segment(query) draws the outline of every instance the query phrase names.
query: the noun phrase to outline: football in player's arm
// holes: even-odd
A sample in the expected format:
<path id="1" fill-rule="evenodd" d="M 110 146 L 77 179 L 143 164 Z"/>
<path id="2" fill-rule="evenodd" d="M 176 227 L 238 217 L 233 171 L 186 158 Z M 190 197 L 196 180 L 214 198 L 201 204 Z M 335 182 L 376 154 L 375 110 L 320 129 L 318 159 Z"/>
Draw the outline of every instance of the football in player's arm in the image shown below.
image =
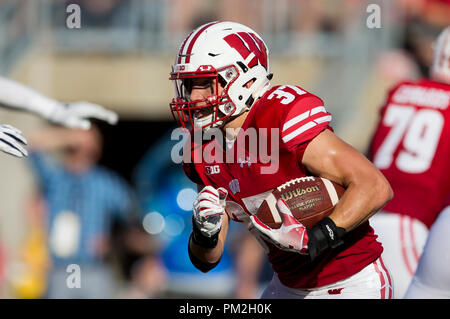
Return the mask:
<path id="1" fill-rule="evenodd" d="M 304 153 L 302 163 L 313 175 L 323 177 L 334 181 L 344 186 L 347 190 L 336 206 L 328 221 L 340 236 L 352 230 L 366 221 L 386 204 L 393 196 L 393 192 L 385 178 L 366 157 L 342 140 L 329 130 L 324 130 L 310 142 Z M 201 262 L 209 265 L 200 265 L 201 269 L 208 270 L 217 264 L 223 252 L 228 229 L 229 218 L 225 211 L 224 206 L 220 204 L 219 195 L 211 186 L 198 185 L 200 196 L 205 193 L 211 193 L 209 200 L 200 201 L 198 208 L 194 208 L 194 214 L 202 216 L 194 219 L 194 238 L 202 238 L 199 242 L 191 239 L 189 245 L 192 254 Z M 321 251 L 339 239 L 332 240 L 329 235 L 320 228 L 311 228 L 307 234 L 306 238 L 300 244 L 301 236 L 301 231 L 298 236 L 289 238 L 289 242 L 285 242 L 286 247 L 290 244 L 297 246 L 301 249 L 311 246 Z M 221 219 L 217 221 L 217 225 L 221 223 L 218 233 L 214 236 L 209 236 L 200 230 L 203 224 L 208 222 L 209 211 L 216 215 L 220 215 Z M 279 241 L 283 241 L 283 236 L 291 237 L 289 233 L 272 236 Z M 277 230 L 267 232 L 268 237 Z M 201 213 L 204 207 L 206 213 Z M 314 233 L 320 231 L 319 236 Z M 342 229 L 340 234 L 338 229 Z"/>

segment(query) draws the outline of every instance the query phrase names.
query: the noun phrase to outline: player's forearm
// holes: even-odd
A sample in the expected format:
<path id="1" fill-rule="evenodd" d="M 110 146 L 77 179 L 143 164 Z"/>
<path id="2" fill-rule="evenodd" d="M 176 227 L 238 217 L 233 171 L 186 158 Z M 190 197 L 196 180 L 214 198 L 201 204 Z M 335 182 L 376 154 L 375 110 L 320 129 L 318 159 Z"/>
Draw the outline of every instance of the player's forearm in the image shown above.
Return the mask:
<path id="1" fill-rule="evenodd" d="M 387 203 L 393 196 L 392 190 L 386 179 L 378 169 L 365 157 L 361 153 L 328 130 L 325 130 L 309 143 L 303 157 L 302 162 L 313 175 L 326 178 L 344 186 L 346 190 L 334 209 L 333 213 L 329 216 L 337 226 L 349 231 L 358 226 L 369 218 Z"/>
<path id="2" fill-rule="evenodd" d="M 349 231 L 357 227 L 367 220 L 384 206 L 393 196 L 393 192 L 389 184 L 382 174 L 378 172 L 372 172 L 372 174 L 365 174 L 361 173 L 358 177 L 348 183 L 346 190 L 344 194 L 336 206 L 333 212 L 329 217 L 333 220 L 336 225 Z"/>
<path id="3" fill-rule="evenodd" d="M 29 149 L 32 150 L 48 151 L 60 149 L 75 144 L 73 137 L 73 131 L 65 128 L 55 127 L 36 132 L 29 139 Z"/>
<path id="4" fill-rule="evenodd" d="M 205 248 L 201 246 L 194 243 L 191 236 L 189 243 L 191 251 L 199 260 L 205 263 L 209 263 L 211 264 L 215 263 L 220 260 L 221 257 L 223 253 L 224 245 L 223 241 L 221 240 L 220 235 L 218 241 L 218 242 L 216 247 L 212 248 Z"/>
<path id="5" fill-rule="evenodd" d="M 223 253 L 224 248 L 227 234 L 228 230 L 228 218 L 224 215 L 222 226 L 218 236 L 217 245 L 213 248 L 206 248 L 201 246 L 197 244 L 193 241 L 191 236 L 189 244 L 191 251 L 197 258 L 203 262 L 210 263 L 215 263 L 220 260 Z"/>
<path id="6" fill-rule="evenodd" d="M 8 107 L 32 112 L 48 119 L 57 108 L 61 107 L 61 103 L 53 99 L 47 97 L 21 84 L 0 76 L 0 105 Z"/>

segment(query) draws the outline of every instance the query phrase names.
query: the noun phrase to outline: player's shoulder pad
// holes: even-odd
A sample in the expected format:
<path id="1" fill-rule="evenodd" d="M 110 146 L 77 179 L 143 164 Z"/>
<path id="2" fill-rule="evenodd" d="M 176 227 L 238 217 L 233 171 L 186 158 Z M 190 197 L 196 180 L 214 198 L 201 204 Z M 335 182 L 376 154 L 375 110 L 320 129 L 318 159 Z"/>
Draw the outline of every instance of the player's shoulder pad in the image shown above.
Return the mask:
<path id="1" fill-rule="evenodd" d="M 283 142 L 288 148 L 292 148 L 307 141 L 311 140 L 323 130 L 328 127 L 332 119 L 332 115 L 327 111 L 322 100 L 316 96 L 311 94 L 300 100 L 286 111 L 282 124 L 280 127 L 280 134 Z"/>
<path id="2" fill-rule="evenodd" d="M 413 80 L 406 80 L 399 82 L 392 87 L 389 91 L 389 95 L 391 95 L 397 91 L 398 89 L 408 87 L 416 87 L 431 88 L 446 89 L 450 89 L 450 85 L 425 78 L 419 78 L 421 79 Z"/>
<path id="3" fill-rule="evenodd" d="M 395 92 L 400 88 L 406 86 L 415 86 L 420 85 L 420 82 L 418 81 L 408 80 L 404 80 L 397 83 L 390 88 L 388 92 L 388 95 L 392 95 Z"/>
<path id="4" fill-rule="evenodd" d="M 283 145 L 290 150 L 294 149 L 299 145 L 312 139 L 328 126 L 331 120 L 331 114 L 327 112 L 322 99 L 298 86 L 289 85 L 273 86 L 263 97 L 257 106 L 255 114 L 256 122 L 258 127 L 278 128 Z"/>
<path id="5" fill-rule="evenodd" d="M 435 80 L 426 78 L 422 78 L 416 81 L 418 85 L 432 88 L 439 89 L 446 91 L 450 91 L 450 85 L 449 83 L 439 82 Z"/>
<path id="6" fill-rule="evenodd" d="M 399 83 L 389 92 L 387 104 L 393 102 L 402 104 L 407 103 L 411 103 L 415 105 L 424 106 L 435 105 L 434 107 L 441 104 L 441 108 L 447 108 L 450 98 L 450 85 L 432 80 L 430 79 L 422 78 L 415 81 L 403 81 Z"/>
<path id="7" fill-rule="evenodd" d="M 303 112 L 307 111 L 312 107 L 319 106 L 323 106 L 323 101 L 315 95 L 298 86 L 290 85 L 279 85 L 273 87 L 267 91 L 258 103 L 253 106 L 257 109 L 254 113 L 256 122 L 259 127 L 281 127 L 289 113 L 294 112 Z"/>
<path id="8" fill-rule="evenodd" d="M 382 115 L 386 109 L 386 108 L 391 101 L 392 101 L 393 97 L 399 90 L 400 89 L 404 87 L 417 85 L 418 84 L 413 81 L 408 80 L 404 80 L 397 83 L 391 87 L 387 90 L 387 94 L 383 103 L 379 110 L 379 113 L 382 117 Z"/>

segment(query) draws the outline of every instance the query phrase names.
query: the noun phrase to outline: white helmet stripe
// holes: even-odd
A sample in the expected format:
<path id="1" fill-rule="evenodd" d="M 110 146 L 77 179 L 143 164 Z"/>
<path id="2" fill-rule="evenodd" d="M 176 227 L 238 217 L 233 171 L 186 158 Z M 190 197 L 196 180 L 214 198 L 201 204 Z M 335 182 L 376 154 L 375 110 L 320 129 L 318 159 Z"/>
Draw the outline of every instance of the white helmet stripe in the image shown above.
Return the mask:
<path id="1" fill-rule="evenodd" d="M 183 49 L 184 49 L 182 53 L 182 57 L 184 57 L 184 63 L 189 63 L 190 61 L 190 54 L 192 53 L 192 49 L 195 42 L 201 34 L 204 31 L 211 26 L 219 22 L 215 21 L 204 25 L 193 32 L 190 37 L 188 37 Z"/>
<path id="2" fill-rule="evenodd" d="M 193 33 L 196 30 L 192 31 L 184 41 L 183 41 L 181 46 L 178 52 L 177 62 L 175 63 L 180 64 L 181 64 L 182 60 L 182 57 L 183 51 L 185 47 L 187 41 Z"/>
<path id="3" fill-rule="evenodd" d="M 191 32 L 189 36 L 185 39 L 182 50 L 180 50 L 180 55 L 181 59 L 182 59 L 180 63 L 186 63 L 186 53 L 188 48 L 188 44 L 196 33 L 197 34 L 200 30 L 200 28 L 197 28 L 197 29 Z"/>

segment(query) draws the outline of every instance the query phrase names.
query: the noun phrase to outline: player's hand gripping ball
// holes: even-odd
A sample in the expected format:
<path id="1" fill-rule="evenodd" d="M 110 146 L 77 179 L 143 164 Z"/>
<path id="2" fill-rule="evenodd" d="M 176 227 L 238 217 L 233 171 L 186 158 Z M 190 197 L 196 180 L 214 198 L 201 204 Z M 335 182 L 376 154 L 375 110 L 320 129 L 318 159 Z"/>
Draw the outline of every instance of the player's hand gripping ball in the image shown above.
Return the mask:
<path id="1" fill-rule="evenodd" d="M 291 180 L 276 188 L 263 202 L 257 211 L 256 215 L 260 221 L 271 228 L 276 229 L 281 227 L 282 219 L 279 211 L 276 206 L 278 199 L 282 199 L 286 204 L 295 219 L 307 227 L 312 227 L 320 220 L 330 215 L 345 190 L 342 186 L 325 178 L 313 177 L 308 176 Z"/>
<path id="2" fill-rule="evenodd" d="M 342 186 L 323 178 L 307 177 L 294 179 L 284 184 L 276 189 L 265 199 L 255 215 L 250 217 L 253 226 L 270 241 L 281 249 L 296 252 L 303 254 L 308 254 L 308 238 L 307 227 L 312 227 L 320 220 L 330 215 L 334 207 L 345 190 Z"/>

